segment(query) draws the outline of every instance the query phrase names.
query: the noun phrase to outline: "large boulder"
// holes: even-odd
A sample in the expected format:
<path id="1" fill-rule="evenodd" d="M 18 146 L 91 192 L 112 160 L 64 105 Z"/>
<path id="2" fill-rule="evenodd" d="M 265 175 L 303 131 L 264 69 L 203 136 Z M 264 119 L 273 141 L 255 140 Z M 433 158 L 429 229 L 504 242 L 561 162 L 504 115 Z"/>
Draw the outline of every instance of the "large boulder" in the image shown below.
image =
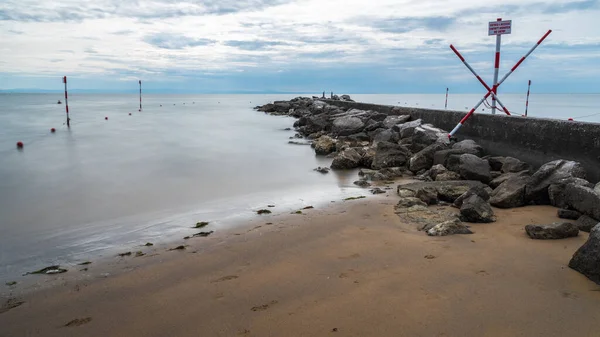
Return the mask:
<path id="1" fill-rule="evenodd" d="M 349 95 L 341 95 L 340 99 L 343 101 L 354 102 Z"/>
<path id="2" fill-rule="evenodd" d="M 384 127 L 389 129 L 393 127 L 398 124 L 402 124 L 405 123 L 410 120 L 410 115 L 394 115 L 392 116 L 387 116 L 383 122 Z"/>
<path id="3" fill-rule="evenodd" d="M 444 143 L 449 145 L 449 140 L 447 136 L 447 132 L 441 129 L 433 127 L 432 125 L 426 124 L 415 128 L 413 133 L 412 138 L 411 150 L 416 153 L 422 150 L 428 146 L 435 143 Z"/>
<path id="4" fill-rule="evenodd" d="M 359 167 L 360 162 L 362 157 L 356 149 L 352 148 L 346 148 L 335 156 L 331 166 L 332 169 L 351 169 Z"/>
<path id="5" fill-rule="evenodd" d="M 600 223 L 600 221 L 594 219 L 586 215 L 582 215 L 576 220 L 575 224 L 581 232 L 582 231 L 590 233 L 588 232 L 592 231 L 590 230 Z"/>
<path id="6" fill-rule="evenodd" d="M 474 194 L 464 200 L 460 209 L 460 217 L 462 221 L 476 223 L 486 223 L 495 222 L 496 218 L 492 209 L 488 202 L 487 202 L 478 195 Z"/>
<path id="7" fill-rule="evenodd" d="M 491 176 L 489 164 L 486 160 L 480 158 L 472 154 L 463 154 L 459 156 L 453 155 L 449 157 L 447 168 L 452 171 L 459 173 L 464 180 L 476 180 L 488 184 L 491 180 Z"/>
<path id="8" fill-rule="evenodd" d="M 435 181 L 454 181 L 461 180 L 461 176 L 457 173 L 452 171 L 449 171 L 439 174 L 435 177 Z"/>
<path id="9" fill-rule="evenodd" d="M 432 236 L 444 236 L 458 234 L 473 234 L 473 232 L 463 225 L 459 219 L 455 219 L 447 221 L 438 224 L 434 226 L 430 229 L 426 231 L 427 235 Z"/>
<path id="10" fill-rule="evenodd" d="M 435 153 L 434 156 L 434 160 L 433 164 L 436 165 L 438 164 L 443 165 L 448 168 L 448 161 L 451 156 L 454 155 L 460 156 L 460 155 L 469 153 L 467 150 L 463 149 L 445 149 L 447 150 L 442 150 Z M 475 153 L 471 153 L 469 154 L 473 154 Z"/>
<path id="11" fill-rule="evenodd" d="M 600 226 L 595 226 L 591 231 L 587 241 L 575 253 L 569 263 L 569 267 L 579 272 L 587 277 L 594 282 L 600 285 Z"/>
<path id="12" fill-rule="evenodd" d="M 421 199 L 414 197 L 404 197 L 399 199 L 399 201 L 395 207 L 396 209 L 401 208 L 409 208 L 417 205 L 420 206 L 426 207 L 428 205 L 421 200 Z"/>
<path id="13" fill-rule="evenodd" d="M 568 206 L 565 193 L 566 186 L 572 184 L 587 187 L 593 187 L 593 185 L 586 180 L 578 178 L 571 177 L 562 179 L 552 184 L 548 188 L 548 193 L 550 204 L 556 207 L 561 208 L 567 208 Z"/>
<path id="14" fill-rule="evenodd" d="M 381 131 L 376 134 L 373 138 L 373 145 L 375 146 L 380 142 L 387 142 L 394 143 L 398 142 L 399 138 L 399 134 L 390 129 L 382 129 Z"/>
<path id="15" fill-rule="evenodd" d="M 375 169 L 379 169 L 389 167 L 399 167 L 405 165 L 410 154 L 409 150 L 404 146 L 388 142 L 379 142 L 376 149 L 376 153 L 373 160 L 372 167 Z"/>
<path id="16" fill-rule="evenodd" d="M 429 171 L 429 176 L 434 180 L 436 179 L 437 175 L 442 174 L 448 172 L 448 171 L 443 165 L 439 165 L 439 164 L 431 167 L 431 168 Z"/>
<path id="17" fill-rule="evenodd" d="M 354 116 L 346 116 L 337 118 L 333 121 L 332 132 L 336 135 L 342 136 L 346 136 L 354 134 L 361 132 L 365 125 L 363 121 L 359 118 Z"/>
<path id="18" fill-rule="evenodd" d="M 596 193 L 592 188 L 573 184 L 568 184 L 565 189 L 564 192 L 567 205 L 583 214 L 600 221 L 600 194 Z"/>
<path id="19" fill-rule="evenodd" d="M 373 160 L 375 156 L 376 152 L 375 148 L 371 147 L 366 147 L 368 148 L 363 148 L 362 151 L 359 151 L 360 156 L 361 154 L 361 159 L 359 163 L 360 167 L 371 168 L 372 166 Z"/>
<path id="20" fill-rule="evenodd" d="M 413 172 L 418 172 L 424 169 L 428 169 L 432 167 L 434 154 L 438 151 L 448 148 L 446 144 L 436 142 L 428 146 L 411 157 L 409 161 L 409 169 Z M 432 179 L 436 179 L 433 176 Z"/>
<path id="21" fill-rule="evenodd" d="M 469 181 L 461 180 L 459 181 L 446 181 L 424 182 L 417 182 L 398 185 L 398 193 L 407 191 L 412 191 L 415 193 L 424 188 L 432 187 L 436 189 L 439 200 L 452 203 L 459 197 L 473 187 L 479 187 L 484 188 L 487 186 L 478 181 Z"/>
<path id="22" fill-rule="evenodd" d="M 463 152 L 464 153 L 469 153 L 475 155 L 479 157 L 483 156 L 483 148 L 474 141 L 469 139 L 455 143 L 452 147 L 452 149 L 458 150 Z"/>
<path id="23" fill-rule="evenodd" d="M 495 189 L 507 180 L 514 177 L 521 176 L 529 177 L 531 175 L 526 171 L 521 171 L 523 172 L 512 173 L 508 173 L 502 174 L 491 181 L 490 180 L 489 186 Z"/>
<path id="24" fill-rule="evenodd" d="M 512 157 L 505 157 L 504 162 L 501 168 L 501 172 L 504 173 L 515 173 L 522 172 L 524 171 L 529 172 L 532 170 L 532 166 L 529 164 Z"/>
<path id="25" fill-rule="evenodd" d="M 579 234 L 579 229 L 574 224 L 570 223 L 554 223 L 549 225 L 529 225 L 525 226 L 525 230 L 528 236 L 533 239 L 544 240 L 551 240 L 562 239 L 571 237 L 575 237 Z"/>
<path id="26" fill-rule="evenodd" d="M 533 174 L 525 189 L 525 197 L 526 201 L 536 204 L 550 204 L 550 201 L 548 191 L 549 186 L 563 179 L 572 177 L 577 178 L 586 179 L 586 172 L 580 163 L 572 161 L 562 160 L 557 160 L 545 164 Z"/>
<path id="27" fill-rule="evenodd" d="M 336 144 L 335 140 L 328 136 L 322 136 L 316 140 L 313 144 L 315 149 L 315 153 L 318 155 L 327 155 L 333 152 L 335 152 L 336 148 Z"/>
<path id="28" fill-rule="evenodd" d="M 508 208 L 521 207 L 526 205 L 525 194 L 525 187 L 529 180 L 529 176 L 525 175 L 515 175 L 510 177 L 496 188 L 492 191 L 490 201 L 491 205 L 501 208 Z"/>
<path id="29" fill-rule="evenodd" d="M 307 135 L 315 133 L 321 131 L 329 131 L 331 128 L 331 124 L 329 120 L 326 116 L 320 115 L 316 116 L 309 116 L 304 119 L 304 121 L 302 117 L 298 122 L 302 125 L 298 125 L 303 127 L 299 130 L 302 134 Z"/>
<path id="30" fill-rule="evenodd" d="M 413 136 L 414 130 L 422 125 L 422 121 L 421 119 L 417 119 L 417 120 L 412 121 L 402 124 L 394 126 L 393 129 L 399 133 L 402 139 L 407 138 Z"/>
<path id="31" fill-rule="evenodd" d="M 470 188 L 467 192 L 466 192 L 460 196 L 454 201 L 453 206 L 460 208 L 462 207 L 464 201 L 469 198 L 473 195 L 477 195 L 481 198 L 486 202 L 490 200 L 490 195 L 487 190 L 487 189 L 482 186 L 478 186 Z"/>
<path id="32" fill-rule="evenodd" d="M 424 187 L 424 188 L 417 190 L 416 195 L 414 195 L 428 205 L 433 205 L 438 203 L 438 197 L 437 190 L 433 187 Z"/>
<path id="33" fill-rule="evenodd" d="M 578 212 L 574 210 L 564 209 L 558 209 L 557 214 L 558 217 L 562 219 L 574 220 L 578 220 L 582 215 Z"/>
<path id="34" fill-rule="evenodd" d="M 494 171 L 501 171 L 503 165 L 506 157 L 496 156 L 489 156 L 491 157 L 486 157 L 490 165 L 491 170 Z"/>
<path id="35" fill-rule="evenodd" d="M 596 192 L 600 194 L 600 182 L 597 184 L 596 185 L 594 189 Z"/>
<path id="36" fill-rule="evenodd" d="M 378 121 L 371 119 L 365 123 L 365 128 L 363 129 L 367 132 L 372 132 L 378 129 L 384 130 L 383 125 L 384 124 L 380 121 Z"/>

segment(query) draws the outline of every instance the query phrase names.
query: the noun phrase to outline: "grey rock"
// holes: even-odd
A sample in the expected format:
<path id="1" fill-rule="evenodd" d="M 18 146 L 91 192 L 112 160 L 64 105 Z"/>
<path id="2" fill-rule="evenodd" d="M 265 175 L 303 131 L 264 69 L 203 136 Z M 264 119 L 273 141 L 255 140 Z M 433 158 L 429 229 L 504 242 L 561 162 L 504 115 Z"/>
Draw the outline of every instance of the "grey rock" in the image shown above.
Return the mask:
<path id="1" fill-rule="evenodd" d="M 435 179 L 435 181 L 456 181 L 461 180 L 461 176 L 457 173 L 452 171 L 448 171 L 437 175 Z"/>
<path id="2" fill-rule="evenodd" d="M 362 132 L 354 134 L 353 134 L 347 137 L 347 139 L 353 142 L 367 142 L 371 139 L 370 138 L 366 133 Z"/>
<path id="3" fill-rule="evenodd" d="M 376 195 L 377 194 L 382 194 L 386 193 L 385 191 L 380 188 L 377 187 L 370 190 L 371 193 Z"/>
<path id="4" fill-rule="evenodd" d="M 536 204 L 550 204 L 550 201 L 548 191 L 549 186 L 563 179 L 572 177 L 577 178 L 586 179 L 586 173 L 580 163 L 572 161 L 562 160 L 557 160 L 545 164 L 533 174 L 525 189 L 525 197 L 526 201 Z"/>
<path id="5" fill-rule="evenodd" d="M 577 220 L 581 217 L 581 213 L 578 212 L 573 210 L 563 209 L 558 209 L 557 214 L 558 217 L 562 219 Z"/>
<path id="6" fill-rule="evenodd" d="M 317 168 L 313 170 L 316 171 L 320 173 L 325 174 L 329 173 L 330 169 L 326 167 L 317 167 Z"/>
<path id="7" fill-rule="evenodd" d="M 372 166 L 373 160 L 375 156 L 376 152 L 375 148 L 369 147 L 367 148 L 363 148 L 363 150 L 361 154 L 361 158 L 359 162 L 359 165 L 366 168 L 371 168 Z"/>
<path id="8" fill-rule="evenodd" d="M 491 205 L 501 208 L 508 208 L 521 207 L 526 205 L 525 196 L 525 187 L 529 180 L 529 176 L 523 175 L 516 175 L 509 178 L 501 184 L 492 192 L 490 201 Z"/>
<path id="9" fill-rule="evenodd" d="M 398 188 L 397 190 L 397 194 L 398 194 L 400 198 L 416 197 L 416 192 L 412 190 L 408 189 Z"/>
<path id="10" fill-rule="evenodd" d="M 433 165 L 433 158 L 435 153 L 439 151 L 447 148 L 448 144 L 438 143 L 437 142 L 428 146 L 422 150 L 412 156 L 409 161 L 409 169 L 413 172 L 417 172 L 424 169 L 430 169 Z M 431 177 L 434 179 L 436 177 Z"/>
<path id="11" fill-rule="evenodd" d="M 471 154 L 461 154 L 458 159 L 458 164 L 453 168 L 451 163 L 455 156 L 450 157 L 448 169 L 455 172 L 459 173 L 463 179 L 468 180 L 475 180 L 487 183 L 491 181 L 491 177 L 489 163 L 485 160 Z"/>
<path id="12" fill-rule="evenodd" d="M 578 178 L 571 177 L 562 179 L 552 184 L 548 188 L 548 195 L 550 200 L 550 204 L 556 207 L 561 208 L 567 208 L 568 206 L 566 198 L 565 191 L 567 185 L 572 184 L 591 188 L 593 185 L 586 180 Z"/>
<path id="13" fill-rule="evenodd" d="M 428 205 L 418 198 L 414 197 L 404 197 L 400 199 L 398 203 L 395 207 L 398 208 L 409 208 L 415 206 L 415 205 L 420 206 L 426 206 Z"/>
<path id="14" fill-rule="evenodd" d="M 462 180 L 460 181 L 446 181 L 424 182 L 419 182 L 403 184 L 397 186 L 398 193 L 402 190 L 409 190 L 416 193 L 418 190 L 429 187 L 434 187 L 437 191 L 439 200 L 452 203 L 459 197 L 473 187 L 479 187 L 485 188 L 485 185 L 478 181 L 466 181 Z"/>
<path id="15" fill-rule="evenodd" d="M 472 234 L 474 233 L 470 230 L 457 219 L 453 219 L 455 220 L 451 220 L 437 224 L 430 229 L 426 231 L 427 235 L 432 236 L 444 236 L 458 234 Z"/>
<path id="16" fill-rule="evenodd" d="M 422 119 L 418 119 L 413 121 L 407 122 L 403 124 L 394 126 L 395 131 L 399 132 L 400 136 L 402 139 L 407 138 L 413 136 L 414 130 L 418 127 L 422 125 Z"/>
<path id="17" fill-rule="evenodd" d="M 315 153 L 318 155 L 326 155 L 336 151 L 336 144 L 335 140 L 328 136 L 321 136 L 321 137 L 317 139 L 314 143 Z"/>
<path id="18" fill-rule="evenodd" d="M 463 149 L 445 149 L 447 150 L 442 150 L 435 153 L 434 156 L 434 160 L 433 164 L 435 165 L 439 164 L 444 166 L 449 169 L 448 162 L 451 156 L 454 155 L 460 156 L 460 155 L 468 153 Z"/>
<path id="19" fill-rule="evenodd" d="M 429 171 L 430 178 L 431 177 L 434 181 L 437 176 L 437 175 L 442 174 L 448 172 L 448 170 L 442 165 L 438 164 L 439 165 L 433 165 Z"/>
<path id="20" fill-rule="evenodd" d="M 388 129 L 390 129 L 396 125 L 399 124 L 403 124 L 410 120 L 410 115 L 394 115 L 392 116 L 387 116 L 383 122 L 384 127 Z"/>
<path id="21" fill-rule="evenodd" d="M 372 132 L 378 129 L 385 130 L 385 128 L 383 128 L 383 124 L 382 122 L 371 119 L 365 123 L 365 128 L 363 129 L 367 132 Z"/>
<path id="22" fill-rule="evenodd" d="M 347 148 L 336 155 L 331 165 L 331 169 L 351 169 L 359 167 L 359 163 L 362 157 L 354 148 Z"/>
<path id="23" fill-rule="evenodd" d="M 486 202 L 490 200 L 490 195 L 486 189 L 482 186 L 478 186 L 470 188 L 467 192 L 466 192 L 460 196 L 454 201 L 453 205 L 458 208 L 462 207 L 464 201 L 473 195 L 477 195 L 482 198 Z"/>
<path id="24" fill-rule="evenodd" d="M 303 127 L 299 130 L 303 134 L 307 135 L 315 133 L 321 131 L 327 131 L 331 129 L 331 124 L 326 116 L 320 115 L 315 116 L 309 116 L 305 118 L 301 118 L 298 122 L 300 122 L 298 126 Z"/>
<path id="25" fill-rule="evenodd" d="M 460 209 L 460 217 L 462 221 L 476 223 L 486 223 L 495 222 L 496 218 L 490 204 L 477 195 L 474 194 L 464 200 Z"/>
<path id="26" fill-rule="evenodd" d="M 387 142 L 396 143 L 399 139 L 399 134 L 395 132 L 390 129 L 385 129 L 373 136 L 373 145 L 375 146 L 380 142 Z"/>
<path id="27" fill-rule="evenodd" d="M 414 153 L 418 152 L 422 150 L 432 144 L 437 143 L 447 144 L 449 147 L 449 140 L 447 136 L 447 132 L 441 129 L 432 126 L 428 124 L 425 124 L 415 128 L 412 137 L 412 141 L 411 148 Z"/>
<path id="28" fill-rule="evenodd" d="M 600 285 L 600 226 L 595 226 L 591 231 L 587 241 L 575 253 L 569 263 L 569 267 L 581 273 L 594 282 Z"/>
<path id="29" fill-rule="evenodd" d="M 528 236 L 533 239 L 544 240 L 551 240 L 562 239 L 572 237 L 576 237 L 579 232 L 578 228 L 572 223 L 555 223 L 548 225 L 529 225 L 525 226 L 525 230 Z"/>
<path id="30" fill-rule="evenodd" d="M 353 102 L 354 102 L 349 95 L 341 95 L 340 100 L 344 101 Z"/>
<path id="31" fill-rule="evenodd" d="M 492 181 L 497 178 L 498 178 L 503 175 L 502 174 L 500 171 L 491 171 L 490 173 L 492 180 Z M 489 160 L 488 161 L 489 163 Z M 491 185 L 491 182 L 490 183 Z"/>
<path id="32" fill-rule="evenodd" d="M 452 149 L 463 151 L 463 153 L 469 153 L 475 155 L 479 157 L 483 156 L 484 153 L 483 148 L 474 141 L 469 139 L 468 139 L 456 143 L 452 145 Z"/>
<path id="33" fill-rule="evenodd" d="M 506 157 L 495 156 L 491 156 L 486 158 L 488 161 L 490 165 L 491 170 L 494 171 L 501 171 L 503 164 L 504 166 L 505 159 Z"/>
<path id="34" fill-rule="evenodd" d="M 405 147 L 401 145 L 396 144 L 387 142 L 379 142 L 376 149 L 376 153 L 373 160 L 372 166 L 374 169 L 378 169 L 388 167 L 397 167 L 405 165 L 410 154 L 409 150 Z"/>
<path id="35" fill-rule="evenodd" d="M 589 233 L 592 229 L 593 228 L 600 223 L 600 221 L 594 219 L 586 215 L 582 215 L 576 220 L 575 224 L 581 232 L 582 231 L 587 232 Z"/>
<path id="36" fill-rule="evenodd" d="M 365 180 L 357 180 L 359 181 L 355 181 L 354 184 L 360 187 L 370 187 L 371 185 L 370 183 Z"/>
<path id="37" fill-rule="evenodd" d="M 522 176 L 530 177 L 528 176 L 530 176 L 528 172 L 524 171 L 516 173 L 507 173 L 493 179 L 489 184 L 489 186 L 493 188 L 497 188 L 499 186 L 507 180 L 513 177 Z"/>
<path id="38" fill-rule="evenodd" d="M 414 195 L 428 205 L 438 204 L 438 198 L 437 189 L 433 187 L 425 187 L 416 191 L 416 195 Z"/>
<path id="39" fill-rule="evenodd" d="M 524 171 L 528 172 L 532 171 L 532 166 L 515 158 L 511 157 L 506 157 L 502 166 L 501 171 L 503 173 L 515 173 Z"/>
<path id="40" fill-rule="evenodd" d="M 352 116 L 347 116 L 343 117 L 336 118 L 333 122 L 332 132 L 336 135 L 342 136 L 346 136 L 358 133 L 364 128 L 364 123 L 360 118 Z"/>
<path id="41" fill-rule="evenodd" d="M 600 182 L 597 184 L 596 185 L 594 189 L 595 192 L 600 194 Z"/>
<path id="42" fill-rule="evenodd" d="M 573 184 L 568 184 L 564 190 L 565 198 L 567 205 L 583 214 L 598 220 L 600 217 L 600 195 L 590 188 Z"/>

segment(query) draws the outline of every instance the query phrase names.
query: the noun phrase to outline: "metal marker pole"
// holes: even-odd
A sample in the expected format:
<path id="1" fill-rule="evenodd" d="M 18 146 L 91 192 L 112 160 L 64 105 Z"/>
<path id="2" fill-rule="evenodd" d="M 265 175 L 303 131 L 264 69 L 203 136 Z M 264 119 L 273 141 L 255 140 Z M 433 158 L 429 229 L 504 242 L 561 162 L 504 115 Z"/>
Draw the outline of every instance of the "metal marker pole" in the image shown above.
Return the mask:
<path id="1" fill-rule="evenodd" d="M 502 79 L 491 89 L 495 89 L 498 87 L 519 67 L 522 63 L 552 32 L 552 30 L 549 30 L 528 52 L 527 54 L 520 59 Z M 489 90 L 474 108 L 463 118 L 449 134 L 449 138 L 451 138 L 473 114 L 478 107 L 485 101 L 485 99 L 491 95 L 493 90 Z"/>
<path id="2" fill-rule="evenodd" d="M 63 81 L 65 88 L 65 103 L 67 122 L 66 120 L 67 126 L 69 129 L 70 127 L 70 121 L 68 105 L 68 101 L 67 84 L 67 77 L 65 76 L 63 77 Z"/>
<path id="3" fill-rule="evenodd" d="M 526 102 L 525 114 L 526 118 L 528 114 L 528 102 L 530 94 L 530 92 L 531 80 L 528 81 L 528 86 Z"/>
<path id="4" fill-rule="evenodd" d="M 141 113 L 142 109 L 142 85 L 141 87 L 142 83 L 140 79 L 139 82 L 139 87 L 140 101 L 140 105 L 139 110 Z"/>
<path id="5" fill-rule="evenodd" d="M 446 109 L 447 109 L 448 99 L 448 94 L 449 88 L 447 88 L 446 93 L 445 108 Z"/>
<path id="6" fill-rule="evenodd" d="M 497 87 L 499 71 L 500 57 L 501 35 L 502 34 L 497 34 L 496 37 L 496 46 L 495 61 L 494 78 L 493 83 L 494 89 L 492 97 L 492 114 L 496 114 L 496 101 Z M 498 22 L 503 21 L 501 20 L 503 19 L 499 18 L 497 20 Z"/>
<path id="7" fill-rule="evenodd" d="M 492 90 L 482 79 L 474 70 L 456 48 L 452 45 L 450 45 L 450 47 L 463 63 L 471 72 L 478 80 L 488 91 L 492 91 Z M 507 108 L 504 105 L 496 95 L 492 92 L 492 97 L 496 99 L 497 102 L 503 110 L 507 115 L 511 115 Z"/>

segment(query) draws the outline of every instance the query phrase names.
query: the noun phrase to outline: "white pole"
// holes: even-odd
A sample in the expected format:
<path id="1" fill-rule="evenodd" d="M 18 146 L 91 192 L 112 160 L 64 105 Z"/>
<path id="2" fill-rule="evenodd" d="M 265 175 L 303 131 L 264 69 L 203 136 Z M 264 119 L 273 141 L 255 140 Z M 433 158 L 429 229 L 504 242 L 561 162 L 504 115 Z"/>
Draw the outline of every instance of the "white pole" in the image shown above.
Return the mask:
<path id="1" fill-rule="evenodd" d="M 499 71 L 500 57 L 501 35 L 502 34 L 497 34 L 496 37 L 496 43 L 495 62 L 494 77 L 493 84 L 492 107 L 492 114 L 496 114 L 496 99 L 498 79 Z M 503 21 L 501 20 L 503 19 L 499 18 L 497 20 L 498 22 Z"/>

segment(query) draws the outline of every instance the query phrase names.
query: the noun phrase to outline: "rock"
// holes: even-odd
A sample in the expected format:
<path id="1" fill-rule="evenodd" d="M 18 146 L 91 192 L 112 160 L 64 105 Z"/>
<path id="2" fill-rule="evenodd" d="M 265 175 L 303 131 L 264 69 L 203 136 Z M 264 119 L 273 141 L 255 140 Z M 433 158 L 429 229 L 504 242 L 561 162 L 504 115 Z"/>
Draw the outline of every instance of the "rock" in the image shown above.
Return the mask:
<path id="1" fill-rule="evenodd" d="M 448 171 L 437 175 L 435 179 L 435 181 L 456 181 L 461 179 L 461 177 L 458 173 L 450 171 Z"/>
<path id="2" fill-rule="evenodd" d="M 347 148 L 336 155 L 331 165 L 331 169 L 351 169 L 359 167 L 359 163 L 362 157 L 357 151 L 356 149 L 352 148 Z"/>
<path id="3" fill-rule="evenodd" d="M 375 146 L 380 142 L 387 142 L 396 143 L 399 139 L 399 135 L 395 132 L 390 129 L 385 129 L 373 136 L 373 145 Z"/>
<path id="4" fill-rule="evenodd" d="M 525 187 L 529 180 L 529 176 L 523 175 L 516 175 L 509 178 L 501 184 L 492 192 L 490 201 L 491 205 L 501 208 L 508 208 L 521 207 L 526 205 L 525 196 Z"/>
<path id="5" fill-rule="evenodd" d="M 377 187 L 372 189 L 369 191 L 373 194 L 382 194 L 386 193 L 385 191 L 380 188 Z"/>
<path id="6" fill-rule="evenodd" d="M 390 129 L 396 125 L 399 124 L 403 124 L 410 120 L 410 115 L 394 115 L 392 116 L 387 116 L 383 121 L 383 126 L 388 129 Z"/>
<path id="7" fill-rule="evenodd" d="M 416 191 L 416 195 L 415 196 L 428 205 L 438 204 L 438 195 L 437 191 L 438 190 L 433 187 L 425 187 Z"/>
<path id="8" fill-rule="evenodd" d="M 437 175 L 442 174 L 448 172 L 448 170 L 442 165 L 438 164 L 439 165 L 433 165 L 429 171 L 430 178 L 431 177 L 434 181 L 437 176 Z"/>
<path id="9" fill-rule="evenodd" d="M 442 150 L 435 153 L 434 156 L 434 160 L 433 165 L 435 165 L 439 164 L 444 166 L 448 169 L 451 170 L 449 166 L 448 167 L 448 162 L 451 156 L 454 155 L 461 156 L 459 155 L 469 153 L 462 149 L 445 149 L 447 150 Z"/>
<path id="10" fill-rule="evenodd" d="M 302 145 L 309 146 L 313 144 L 311 142 L 297 141 L 288 141 L 288 144 L 297 145 Z"/>
<path id="11" fill-rule="evenodd" d="M 30 274 L 44 274 L 49 275 L 63 273 L 67 272 L 69 270 L 60 267 L 59 265 L 53 265 L 35 271 L 26 273 L 25 275 Z"/>
<path id="12" fill-rule="evenodd" d="M 340 97 L 337 95 L 333 95 L 331 99 L 334 100 L 340 100 Z"/>
<path id="13" fill-rule="evenodd" d="M 398 188 L 397 193 L 401 198 L 407 198 L 416 197 L 416 192 L 412 190 L 408 189 L 404 189 Z"/>
<path id="14" fill-rule="evenodd" d="M 487 202 L 490 198 L 490 196 L 487 190 L 482 186 L 477 186 L 471 188 L 466 192 L 460 196 L 454 201 L 453 205 L 458 208 L 461 208 L 464 201 L 473 195 L 477 195 Z"/>
<path id="15" fill-rule="evenodd" d="M 495 188 L 496 188 L 510 178 L 518 176 L 524 176 L 528 177 L 530 176 L 528 172 L 524 171 L 516 173 L 509 173 L 503 174 L 498 177 L 494 178 L 489 184 L 490 187 Z"/>
<path id="16" fill-rule="evenodd" d="M 400 134 L 401 139 L 407 138 L 413 136 L 414 130 L 418 127 L 422 125 L 422 121 L 421 119 L 417 119 L 417 120 L 404 123 L 404 124 L 397 125 L 392 128 Z"/>
<path id="17" fill-rule="evenodd" d="M 347 137 L 347 139 L 353 142 L 369 142 L 371 138 L 366 133 L 362 132 L 354 134 L 353 134 Z"/>
<path id="18" fill-rule="evenodd" d="M 395 207 L 398 208 L 409 208 L 415 206 L 415 205 L 422 206 L 426 207 L 428 205 L 421 200 L 421 199 L 414 197 L 405 197 L 400 199 L 398 203 Z"/>
<path id="19" fill-rule="evenodd" d="M 600 182 L 595 186 L 594 191 L 599 194 L 600 194 Z"/>
<path id="20" fill-rule="evenodd" d="M 413 172 L 417 172 L 424 169 L 428 169 L 432 167 L 434 154 L 438 151 L 442 150 L 447 148 L 447 145 L 442 143 L 435 143 L 428 146 L 411 157 L 409 161 L 409 169 Z M 431 177 L 434 179 L 436 177 Z"/>
<path id="21" fill-rule="evenodd" d="M 549 186 L 563 179 L 571 177 L 585 179 L 587 174 L 579 162 L 563 160 L 557 160 L 545 164 L 536 172 L 532 176 L 525 188 L 525 197 L 526 201 L 536 204 L 550 204 L 550 201 L 548 191 Z"/>
<path id="22" fill-rule="evenodd" d="M 343 101 L 354 102 L 349 95 L 343 95 L 339 98 Z"/>
<path id="23" fill-rule="evenodd" d="M 476 223 L 486 223 L 495 222 L 496 220 L 494 213 L 489 203 L 476 194 L 474 194 L 464 200 L 460 209 L 460 217 L 462 221 Z"/>
<path id="24" fill-rule="evenodd" d="M 595 226 L 591 231 L 587 241 L 575 253 L 569 263 L 569 267 L 581 273 L 594 282 L 600 285 L 600 226 Z"/>
<path id="25" fill-rule="evenodd" d="M 317 139 L 314 143 L 315 153 L 318 155 L 326 155 L 336 151 L 336 144 L 335 140 L 328 136 L 321 136 L 321 137 Z"/>
<path id="26" fill-rule="evenodd" d="M 476 181 L 464 181 L 446 181 L 424 182 L 418 182 L 398 185 L 397 189 L 398 193 L 403 190 L 407 190 L 412 191 L 416 194 L 418 190 L 429 187 L 433 187 L 437 190 L 438 198 L 439 200 L 452 203 L 459 197 L 473 187 L 478 187 L 485 188 L 486 186 L 480 182 Z"/>
<path id="27" fill-rule="evenodd" d="M 326 116 L 320 115 L 314 116 L 309 116 L 305 118 L 301 118 L 298 122 L 301 129 L 298 130 L 303 134 L 307 135 L 315 133 L 322 131 L 329 131 L 331 128 L 331 124 Z"/>
<path id="28" fill-rule="evenodd" d="M 359 181 L 355 181 L 354 184 L 360 187 L 370 187 L 371 185 L 370 183 L 365 180 L 357 180 Z"/>
<path id="29" fill-rule="evenodd" d="M 460 220 L 456 219 L 451 220 L 437 224 L 430 229 L 426 231 L 427 235 L 432 236 L 444 236 L 458 234 L 473 234 L 473 232 L 463 225 Z"/>
<path id="30" fill-rule="evenodd" d="M 430 145 L 436 143 L 440 143 L 449 145 L 449 140 L 447 136 L 447 132 L 438 128 L 436 128 L 428 124 L 426 124 L 415 128 L 412 137 L 412 141 L 411 148 L 414 153 L 418 152 L 424 149 Z M 443 149 L 447 148 L 446 145 Z"/>
<path id="31" fill-rule="evenodd" d="M 600 223 L 600 221 L 594 219 L 586 215 L 582 215 L 576 220 L 575 224 L 581 232 L 582 231 L 587 232 L 589 233 L 592 229 L 593 228 Z"/>
<path id="32" fill-rule="evenodd" d="M 491 171 L 490 173 L 492 180 L 492 181 L 497 178 L 498 178 L 503 175 L 502 174 L 500 171 Z M 491 182 L 490 183 L 491 185 Z"/>
<path id="33" fill-rule="evenodd" d="M 557 216 L 562 219 L 577 220 L 581 217 L 581 213 L 577 212 L 578 211 L 563 209 L 559 209 L 557 212 Z"/>
<path id="34" fill-rule="evenodd" d="M 572 184 L 587 187 L 593 187 L 593 185 L 586 180 L 578 178 L 568 178 L 562 179 L 552 184 L 548 188 L 548 195 L 550 200 L 550 204 L 556 207 L 561 208 L 567 208 L 568 206 L 566 198 L 565 191 L 567 185 Z"/>
<path id="35" fill-rule="evenodd" d="M 525 171 L 527 172 L 531 172 L 532 170 L 532 166 L 515 158 L 511 157 L 505 157 L 504 162 L 501 168 L 501 172 L 504 173 L 516 173 Z"/>
<path id="36" fill-rule="evenodd" d="M 483 156 L 484 153 L 483 148 L 474 141 L 469 139 L 455 143 L 456 144 L 452 145 L 452 149 L 463 151 L 463 153 L 469 153 L 475 155 L 479 157 Z"/>
<path id="37" fill-rule="evenodd" d="M 362 150 L 364 151 L 361 154 L 361 159 L 359 163 L 360 166 L 367 168 L 371 168 L 376 152 L 375 148 L 369 147 Z"/>
<path id="38" fill-rule="evenodd" d="M 490 165 L 491 170 L 494 171 L 501 171 L 503 165 L 506 157 L 494 156 L 492 157 L 486 157 Z"/>
<path id="39" fill-rule="evenodd" d="M 475 180 L 487 183 L 491 181 L 491 177 L 489 163 L 485 160 L 471 154 L 463 154 L 458 157 L 458 165 L 453 169 L 450 164 L 456 156 L 450 156 L 448 169 L 455 172 L 459 173 L 462 178 L 466 180 Z"/>
<path id="40" fill-rule="evenodd" d="M 555 223 L 548 225 L 529 225 L 525 226 L 525 230 L 528 236 L 533 239 L 544 240 L 551 240 L 562 239 L 572 237 L 576 237 L 579 232 L 578 228 L 572 223 Z"/>
<path id="41" fill-rule="evenodd" d="M 381 142 L 377 144 L 375 156 L 374 155 L 372 166 L 374 169 L 378 169 L 388 167 L 395 167 L 404 166 L 410 153 L 404 146 L 392 143 L 386 142 Z"/>
<path id="42" fill-rule="evenodd" d="M 578 211 L 581 213 L 597 220 L 600 220 L 600 195 L 590 188 L 573 184 L 568 184 L 564 191 L 566 203 L 570 208 Z"/>
<path id="43" fill-rule="evenodd" d="M 346 116 L 342 117 L 336 118 L 333 122 L 332 132 L 336 135 L 342 136 L 346 136 L 354 134 L 361 132 L 364 127 L 364 123 L 360 118 L 352 116 Z"/>
<path id="44" fill-rule="evenodd" d="M 329 173 L 330 169 L 326 167 L 318 167 L 315 169 L 314 170 L 320 173 L 325 174 Z"/>

